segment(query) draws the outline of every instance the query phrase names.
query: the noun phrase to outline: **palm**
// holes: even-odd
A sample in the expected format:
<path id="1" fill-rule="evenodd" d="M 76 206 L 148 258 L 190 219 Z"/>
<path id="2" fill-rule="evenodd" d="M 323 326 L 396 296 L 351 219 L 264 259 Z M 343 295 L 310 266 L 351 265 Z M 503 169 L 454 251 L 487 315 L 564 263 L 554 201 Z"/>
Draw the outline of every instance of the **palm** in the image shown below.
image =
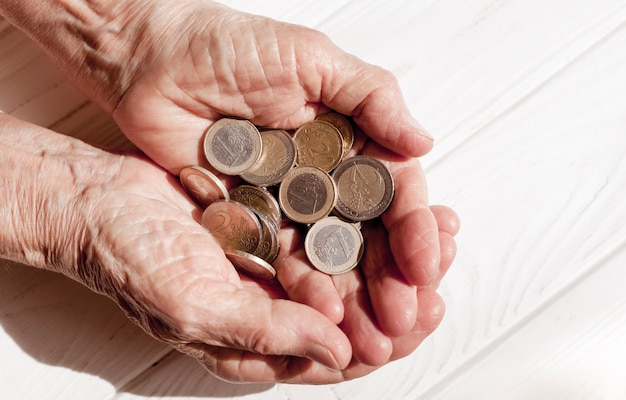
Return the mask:
<path id="1" fill-rule="evenodd" d="M 371 348 L 372 340 L 366 336 L 377 330 L 362 277 L 355 272 L 333 279 L 311 270 L 303 260 L 300 247 L 285 245 L 298 230 L 284 228 L 281 239 L 284 245 L 278 262 L 279 274 L 288 292 L 276 280 L 259 282 L 238 274 L 213 239 L 197 222 L 200 210 L 189 200 L 175 180 L 167 173 L 148 161 L 134 156 L 126 156 L 115 180 L 108 182 L 92 211 L 92 227 L 100 232 L 85 251 L 91 258 L 88 267 L 98 266 L 99 275 L 80 273 L 81 279 L 91 287 L 112 297 L 132 319 L 153 336 L 197 358 L 210 370 L 225 378 L 279 381 L 330 382 L 363 375 L 382 362 L 406 355 L 434 329 L 441 315 L 430 315 L 440 307 L 439 299 L 429 290 L 420 295 L 430 302 L 410 328 L 420 328 L 402 337 L 391 339 L 380 333 L 376 342 L 380 348 Z M 335 358 L 350 357 L 350 347 L 356 357 L 344 372 L 333 372 L 309 360 L 311 343 L 335 347 Z M 338 305 L 347 310 L 341 326 L 349 338 L 328 319 L 314 309 L 287 299 L 288 295 L 312 301 L 325 310 Z M 322 282 L 318 289 L 336 293 L 329 297 L 325 306 L 319 302 L 320 293 L 312 297 L 313 281 Z M 375 234 L 369 236 L 373 242 L 384 242 L 384 237 L 375 238 Z M 361 359 L 369 351 L 374 359 Z"/>
<path id="2" fill-rule="evenodd" d="M 198 223 L 198 208 L 189 201 L 180 187 L 170 175 L 146 160 L 132 156 L 126 156 L 118 176 L 101 191 L 102 197 L 93 205 L 91 227 L 99 232 L 84 252 L 91 255 L 89 264 L 82 267 L 78 277 L 91 287 L 112 297 L 132 319 L 153 336 L 202 360 L 207 367 L 216 373 L 215 360 L 230 348 L 240 349 L 241 357 L 246 354 L 294 354 L 300 363 L 311 364 L 304 358 L 311 343 L 338 345 L 349 355 L 349 344 L 341 331 L 319 313 L 308 307 L 285 299 L 286 295 L 276 281 L 259 282 L 239 276 L 214 240 Z M 294 342 L 275 341 L 291 331 L 300 335 Z M 87 273 L 87 267 L 99 274 Z M 284 374 L 281 379 L 290 378 Z"/>

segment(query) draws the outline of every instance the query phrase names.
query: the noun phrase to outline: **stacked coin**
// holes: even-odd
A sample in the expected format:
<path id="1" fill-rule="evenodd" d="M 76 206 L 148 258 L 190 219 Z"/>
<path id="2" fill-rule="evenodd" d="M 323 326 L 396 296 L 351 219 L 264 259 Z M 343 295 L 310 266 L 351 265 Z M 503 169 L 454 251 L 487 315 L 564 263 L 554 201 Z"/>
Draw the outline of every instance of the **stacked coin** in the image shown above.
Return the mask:
<path id="1" fill-rule="evenodd" d="M 344 273 L 358 265 L 364 249 L 363 237 L 359 228 L 361 222 L 378 217 L 389 207 L 393 198 L 394 182 L 388 170 L 379 160 L 366 156 L 346 157 L 354 142 L 354 131 L 349 120 L 340 114 L 331 111 L 300 127 L 292 135 L 285 130 L 260 130 L 249 121 L 226 118 L 219 120 L 208 129 L 204 142 L 205 156 L 210 165 L 218 171 L 228 175 L 238 175 L 249 184 L 234 187 L 229 193 L 218 178 L 208 170 L 195 166 L 185 168 L 180 175 L 182 185 L 204 210 L 202 224 L 216 239 L 235 266 L 256 276 L 267 278 L 275 277 L 276 272 L 271 264 L 279 254 L 278 235 L 283 214 L 292 221 L 310 226 L 304 241 L 305 251 L 312 265 L 321 271 L 330 274 Z M 278 186 L 276 197 L 271 193 Z"/>

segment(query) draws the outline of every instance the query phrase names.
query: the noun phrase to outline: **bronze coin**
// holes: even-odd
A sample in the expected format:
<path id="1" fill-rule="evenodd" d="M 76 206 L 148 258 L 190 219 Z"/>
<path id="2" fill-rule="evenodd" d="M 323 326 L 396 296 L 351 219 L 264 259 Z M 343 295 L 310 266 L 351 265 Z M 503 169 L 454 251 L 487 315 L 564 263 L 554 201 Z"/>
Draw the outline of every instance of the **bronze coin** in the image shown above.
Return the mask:
<path id="1" fill-rule="evenodd" d="M 240 175 L 245 181 L 258 186 L 270 186 L 280 183 L 284 177 L 294 166 L 296 161 L 296 151 L 295 144 L 291 136 L 285 130 L 270 130 L 261 132 L 262 146 L 261 154 L 256 164 Z"/>
<path id="2" fill-rule="evenodd" d="M 331 123 L 341 133 L 343 141 L 343 155 L 344 157 L 352 147 L 354 142 L 355 136 L 353 127 L 349 120 L 344 116 L 336 112 L 330 112 L 316 116 L 316 120 L 325 121 Z"/>
<path id="3" fill-rule="evenodd" d="M 309 230 L 306 236 L 304 247 L 308 258 L 315 268 L 327 274 L 339 274 L 347 272 L 356 267 L 362 257 L 364 246 L 363 237 L 359 229 L 352 224 L 341 220 L 336 217 L 328 217 L 314 224 Z"/>
<path id="4" fill-rule="evenodd" d="M 257 128 L 250 122 L 246 120 L 240 120 L 228 118 L 222 118 L 210 126 L 205 136 L 204 143 L 204 150 L 205 156 L 209 163 L 218 171 L 230 175 L 239 175 L 253 166 L 260 157 L 262 145 L 261 135 Z"/>
<path id="5" fill-rule="evenodd" d="M 315 120 L 305 124 L 295 131 L 294 137 L 297 153 L 296 164 L 301 167 L 306 166 L 316 167 L 326 172 L 332 171 L 341 161 L 343 154 L 343 141 L 342 136 L 338 129 L 328 122 L 319 120 Z"/>
<path id="6" fill-rule="evenodd" d="M 338 192 L 338 197 L 335 210 L 339 215 L 352 221 L 364 221 L 378 217 L 388 208 L 392 201 L 394 193 L 394 182 L 389 170 L 379 160 L 366 156 L 356 156 L 345 160 L 337 167 L 332 176 L 336 183 Z"/>
<path id="7" fill-rule="evenodd" d="M 289 172 L 281 184 L 279 190 L 279 203 L 285 215 L 295 222 L 310 224 L 318 221 L 327 216 L 332 211 L 337 199 L 337 192 L 335 184 L 332 178 L 324 171 L 315 167 L 296 167 Z"/>
<path id="8" fill-rule="evenodd" d="M 180 173 L 180 180 L 183 187 L 196 203 L 205 208 L 212 203 L 221 199 L 228 199 L 229 197 L 227 189 L 218 177 L 206 169 L 199 166 L 187 166 Z"/>
<path id="9" fill-rule="evenodd" d="M 202 216 L 201 225 L 207 229 L 218 242 L 223 249 L 236 250 L 240 250 L 251 254 L 257 247 L 261 238 L 262 230 L 261 225 L 255 213 L 246 206 L 238 202 L 222 200 L 213 203 L 206 208 Z"/>

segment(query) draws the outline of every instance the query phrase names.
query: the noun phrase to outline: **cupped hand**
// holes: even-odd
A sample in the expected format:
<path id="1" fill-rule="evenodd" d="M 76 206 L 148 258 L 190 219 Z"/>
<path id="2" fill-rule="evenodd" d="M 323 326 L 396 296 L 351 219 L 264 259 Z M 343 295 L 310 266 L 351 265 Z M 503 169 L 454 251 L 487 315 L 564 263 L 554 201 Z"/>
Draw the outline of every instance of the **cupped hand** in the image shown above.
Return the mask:
<path id="1" fill-rule="evenodd" d="M 128 63 L 129 72 L 122 73 L 130 84 L 112 98 L 117 100 L 111 105 L 113 117 L 125 134 L 156 162 L 175 173 L 186 165 L 203 163 L 198 139 L 210 124 L 224 116 L 233 116 L 247 119 L 258 125 L 287 129 L 299 127 L 325 110 L 332 109 L 349 116 L 374 140 L 386 148 L 406 156 L 419 156 L 431 150 L 432 140 L 412 116 L 404 102 L 397 80 L 390 72 L 362 61 L 336 47 L 328 37 L 314 30 L 236 11 L 211 1 L 186 1 L 151 6 L 149 15 L 143 17 L 146 25 L 141 34 L 135 61 Z"/>
<path id="2" fill-rule="evenodd" d="M 190 164 L 206 165 L 202 152 L 202 136 L 208 126 L 223 116 L 234 116 L 247 119 L 258 125 L 286 129 L 297 127 L 324 111 L 332 109 L 351 117 L 366 135 L 353 149 L 352 154 L 368 154 L 384 160 L 396 180 L 396 195 L 393 205 L 384 217 L 380 232 L 368 228 L 368 251 L 362 263 L 364 276 L 353 273 L 346 277 L 332 279 L 312 270 L 309 264 L 299 256 L 297 249 L 282 252 L 277 263 L 279 280 L 290 298 L 311 306 L 341 326 L 350 338 L 357 359 L 365 364 L 378 365 L 389 360 L 393 352 L 392 340 L 410 333 L 424 308 L 418 305 L 417 287 L 426 287 L 439 278 L 442 265 L 440 235 L 435 216 L 429 207 L 426 184 L 419 162 L 411 158 L 426 153 L 432 147 L 432 140 L 410 114 L 394 76 L 381 68 L 370 65 L 340 50 L 325 36 L 317 31 L 239 12 L 212 2 L 187 2 L 169 3 L 167 9 L 153 8 L 142 46 L 142 57 L 136 66 L 128 87 L 120 96 L 112 115 L 127 136 L 155 161 L 173 173 Z M 357 298 L 360 291 L 369 307 L 359 307 L 362 318 L 348 312 L 346 298 Z M 300 243 L 296 231 L 285 230 L 280 236 L 285 250 L 292 243 Z M 369 318 L 371 326 L 366 327 L 350 319 L 364 321 Z M 376 330 L 378 335 L 366 335 L 364 329 Z M 157 32 L 176 32 L 176 35 L 162 35 Z M 448 221 L 457 218 L 448 214 Z"/>
<path id="3" fill-rule="evenodd" d="M 111 156 L 116 170 L 111 179 L 89 186 L 80 197 L 81 201 L 78 207 L 86 226 L 77 230 L 80 238 L 80 258 L 75 266 L 61 271 L 96 291 L 107 295 L 120 305 L 126 315 L 154 337 L 198 359 L 212 372 L 218 376 L 234 380 L 263 381 L 277 379 L 290 380 L 317 363 L 336 370 L 344 369 L 351 359 L 351 345 L 344 333 L 331 321 L 314 308 L 289 300 L 276 280 L 258 281 L 240 276 L 211 235 L 199 223 L 201 211 L 187 196 L 173 176 L 142 156 L 127 154 L 123 156 Z M 235 376 L 222 372 L 220 362 L 233 362 L 223 354 L 227 351 L 241 352 L 243 361 L 251 355 L 258 358 L 265 367 L 254 373 Z M 275 362 L 280 357 L 296 360 L 301 369 L 290 369 L 287 364 Z"/>
<path id="4" fill-rule="evenodd" d="M 185 194 L 174 177 L 145 158 L 131 154 L 107 157 L 116 168 L 111 178 L 89 186 L 80 198 L 84 200 L 78 207 L 86 224 L 81 235 L 81 257 L 75 270 L 65 272 L 93 289 L 114 299 L 131 319 L 156 338 L 197 359 L 213 374 L 229 381 L 328 383 L 359 377 L 394 359 L 407 355 L 436 328 L 443 314 L 443 303 L 434 290 L 454 257 L 455 216 L 451 210 L 433 208 L 431 212 L 445 244 L 432 286 L 407 291 L 386 244 L 385 230 L 373 224 L 365 228 L 372 255 L 362 266 L 363 276 L 357 270 L 331 278 L 312 271 L 302 259 L 301 246 L 294 240 L 287 244 L 299 230 L 286 228 L 280 236 L 284 246 L 277 267 L 288 268 L 295 274 L 304 272 L 315 279 L 328 278 L 346 314 L 339 325 L 314 308 L 289 298 L 293 297 L 308 298 L 314 286 L 302 283 L 305 279 L 291 279 L 296 285 L 284 289 L 278 280 L 257 280 L 238 274 L 212 237 L 198 222 L 201 211 Z M 406 301 L 419 304 L 418 310 L 401 334 L 391 335 L 381 330 L 379 310 L 371 308 L 377 298 L 400 286 Z M 326 305 L 318 292 L 317 303 L 322 310 L 335 303 L 331 297 Z M 387 304 L 396 300 L 382 301 L 382 312 L 389 312 Z M 330 288 L 327 282 L 322 282 L 322 291 Z M 300 260 L 300 266 L 293 266 L 295 260 Z"/>
<path id="5" fill-rule="evenodd" d="M 124 80 L 119 93 L 104 92 L 108 98 L 98 98 L 98 92 L 87 90 L 96 102 L 104 104 L 124 133 L 155 162 L 174 174 L 189 164 L 206 165 L 202 149 L 202 135 L 211 124 L 226 115 L 245 118 L 258 125 L 284 129 L 295 128 L 314 118 L 319 113 L 332 109 L 351 117 L 366 135 L 354 148 L 353 153 L 368 154 L 381 159 L 387 164 L 396 182 L 396 198 L 378 228 L 366 227 L 367 251 L 362 263 L 363 276 L 356 271 L 341 277 L 330 278 L 315 271 L 300 255 L 297 229 L 286 229 L 281 234 L 282 250 L 277 261 L 278 281 L 284 288 L 283 296 L 309 306 L 341 327 L 343 344 L 326 354 L 333 354 L 334 364 L 343 369 L 352 355 L 357 365 L 378 366 L 404 353 L 397 348 L 412 348 L 394 343 L 411 334 L 416 324 L 442 306 L 435 301 L 420 301 L 420 287 L 427 287 L 440 278 L 447 261 L 442 259 L 443 244 L 435 215 L 429 207 L 426 184 L 419 163 L 413 158 L 431 150 L 432 140 L 408 111 L 395 77 L 389 72 L 366 63 L 336 47 L 325 35 L 310 29 L 239 12 L 211 1 L 186 1 L 166 3 L 154 2 L 143 8 L 128 36 L 138 39 L 132 62 L 122 64 Z M 158 273 L 149 285 L 154 296 L 168 294 L 168 274 Z M 168 267 L 173 275 L 192 280 L 196 271 L 172 261 Z M 162 237 L 179 255 L 197 248 Z M 202 345 L 185 344 L 181 350 L 195 354 L 214 354 Z M 199 306 L 184 309 L 198 321 L 208 317 L 208 311 Z M 248 343 L 242 349 L 254 351 L 250 354 L 277 353 L 264 348 L 270 344 L 252 345 Z M 214 246 L 205 248 L 207 256 L 225 262 L 221 250 Z M 217 356 L 206 356 L 205 364 L 220 375 L 211 365 L 224 351 L 218 346 Z M 442 225 L 454 225 L 455 215 L 444 212 Z M 299 349 L 293 353 L 314 357 L 315 351 Z M 205 323 L 218 324 L 212 334 L 220 334 L 220 322 L 214 319 Z M 236 279 L 231 267 L 222 272 L 229 279 Z M 222 296 L 221 301 L 228 306 L 236 297 Z M 154 217 L 159 221 L 161 209 L 154 207 Z M 219 287 L 227 292 L 237 286 L 224 286 L 220 283 Z M 292 316 L 300 315 L 290 302 Z M 180 310 L 164 310 L 164 317 Z M 200 273 L 200 279 L 212 278 Z M 349 343 L 352 352 L 345 350 Z M 328 331 L 338 333 L 336 327 Z M 274 379 L 285 380 L 285 375 Z"/>

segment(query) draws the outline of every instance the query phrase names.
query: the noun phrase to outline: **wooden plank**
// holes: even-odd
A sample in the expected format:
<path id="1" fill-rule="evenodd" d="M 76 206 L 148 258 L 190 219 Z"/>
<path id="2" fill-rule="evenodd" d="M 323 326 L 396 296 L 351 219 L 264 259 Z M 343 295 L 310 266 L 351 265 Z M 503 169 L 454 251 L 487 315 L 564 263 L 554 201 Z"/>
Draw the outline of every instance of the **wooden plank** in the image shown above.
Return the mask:
<path id="1" fill-rule="evenodd" d="M 172 350 L 168 347 L 150 338 L 142 331 L 131 323 L 111 301 L 58 274 L 34 269 L 0 260 L 0 351 L 2 358 L 0 365 L 0 399 L 19 399 L 38 398 L 61 399 L 112 398 L 118 386 L 122 386 Z"/>
<path id="2" fill-rule="evenodd" d="M 465 226 L 459 238 L 461 248 L 457 265 L 441 292 L 448 301 L 448 318 L 433 340 L 437 356 L 432 360 L 440 378 L 434 378 L 425 386 L 450 384 L 464 371 L 473 355 L 494 350 L 500 338 L 520 328 L 519 321 L 529 321 L 543 304 L 589 270 L 597 267 L 596 259 L 620 246 L 626 236 L 626 211 L 622 205 L 626 183 L 626 138 L 624 134 L 626 87 L 623 72 L 626 56 L 621 50 L 626 44 L 626 29 L 620 29 L 602 40 L 588 52 L 527 97 L 516 107 L 491 122 L 429 170 L 430 182 L 436 182 L 433 195 L 441 201 L 455 205 L 463 218 Z M 459 164 L 469 169 L 461 174 L 454 170 Z"/>
<path id="3" fill-rule="evenodd" d="M 284 0 L 261 3 L 236 0 L 226 2 L 254 12 L 323 29 L 338 44 L 366 60 L 388 67 L 398 75 L 412 110 L 438 138 L 435 150 L 425 159 L 433 201 L 455 205 L 463 219 L 458 260 L 440 290 L 449 307 L 442 327 L 415 354 L 356 381 L 326 386 L 233 386 L 208 376 L 197 363 L 148 338 L 123 317 L 113 304 L 60 276 L 19 267 L 0 266 L 0 351 L 4 360 L 0 365 L 0 398 L 152 398 L 176 396 L 182 398 L 345 399 L 452 398 L 458 394 L 482 394 L 494 371 L 500 371 L 499 386 L 492 388 L 499 399 L 521 394 L 574 398 L 579 394 L 623 397 L 624 389 L 607 366 L 623 367 L 623 302 L 616 277 L 624 260 L 621 250 L 626 233 L 626 212 L 622 204 L 626 184 L 625 143 L 626 63 L 625 5 L 617 0 L 563 2 L 481 0 L 463 3 L 452 1 L 329 1 L 289 3 Z M 124 145 L 112 121 L 73 91 L 36 48 L 0 19 L 0 109 L 105 146 Z"/>
<path id="4" fill-rule="evenodd" d="M 514 400 L 546 398 L 589 399 L 617 399 L 626 397 L 626 384 L 622 376 L 626 368 L 626 293 L 623 288 L 623 281 L 615 278 L 623 276 L 623 269 L 626 264 L 626 246 L 622 246 L 598 261 L 590 273 L 581 276 L 565 291 L 554 296 L 554 302 L 549 302 L 533 316 L 532 320 L 523 323 L 493 351 L 484 357 L 476 357 L 456 379 L 450 380 L 437 396 L 426 396 L 435 399 L 464 399 L 493 398 Z"/>

